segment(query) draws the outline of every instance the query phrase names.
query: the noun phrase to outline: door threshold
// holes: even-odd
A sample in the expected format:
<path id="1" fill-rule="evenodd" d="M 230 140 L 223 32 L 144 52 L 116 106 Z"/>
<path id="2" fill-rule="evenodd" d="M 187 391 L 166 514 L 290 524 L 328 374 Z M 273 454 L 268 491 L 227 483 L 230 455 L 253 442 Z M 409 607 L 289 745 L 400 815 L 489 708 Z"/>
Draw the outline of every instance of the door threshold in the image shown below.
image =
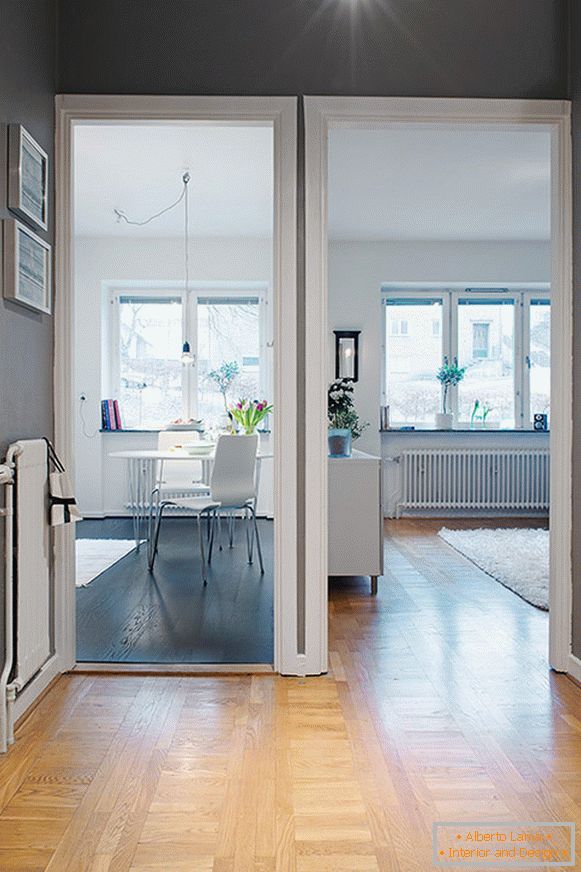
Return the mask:
<path id="1" fill-rule="evenodd" d="M 76 674 L 91 673 L 114 674 L 167 675 L 208 675 L 273 674 L 275 670 L 271 664 L 262 663 L 238 664 L 191 664 L 169 663 L 165 664 L 88 662 L 76 663 L 70 672 Z"/>

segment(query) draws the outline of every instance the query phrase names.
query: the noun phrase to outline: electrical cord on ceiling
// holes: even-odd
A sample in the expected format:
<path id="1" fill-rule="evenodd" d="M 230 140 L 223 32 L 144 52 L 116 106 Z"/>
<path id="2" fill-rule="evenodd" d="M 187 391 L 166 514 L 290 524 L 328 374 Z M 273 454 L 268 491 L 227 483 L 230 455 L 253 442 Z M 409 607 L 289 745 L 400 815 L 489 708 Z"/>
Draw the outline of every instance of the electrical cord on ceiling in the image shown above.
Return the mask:
<path id="1" fill-rule="evenodd" d="M 117 218 L 118 224 L 122 221 L 130 225 L 139 226 L 144 226 L 170 211 L 180 204 L 185 197 L 187 202 L 187 187 L 190 180 L 190 174 L 186 171 L 182 177 L 183 187 L 182 191 L 178 199 L 170 205 L 161 210 L 143 221 L 140 221 L 129 219 L 124 211 L 115 208 L 114 212 Z"/>

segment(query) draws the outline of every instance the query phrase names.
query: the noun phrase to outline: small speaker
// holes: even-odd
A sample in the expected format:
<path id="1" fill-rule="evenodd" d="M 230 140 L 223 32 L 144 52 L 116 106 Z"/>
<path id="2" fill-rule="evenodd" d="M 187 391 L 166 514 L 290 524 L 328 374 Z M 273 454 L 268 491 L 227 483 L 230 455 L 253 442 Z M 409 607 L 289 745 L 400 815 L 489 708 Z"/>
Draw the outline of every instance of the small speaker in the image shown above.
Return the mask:
<path id="1" fill-rule="evenodd" d="M 533 429 L 536 431 L 547 431 L 548 427 L 548 417 L 546 413 L 534 413 L 533 418 Z"/>

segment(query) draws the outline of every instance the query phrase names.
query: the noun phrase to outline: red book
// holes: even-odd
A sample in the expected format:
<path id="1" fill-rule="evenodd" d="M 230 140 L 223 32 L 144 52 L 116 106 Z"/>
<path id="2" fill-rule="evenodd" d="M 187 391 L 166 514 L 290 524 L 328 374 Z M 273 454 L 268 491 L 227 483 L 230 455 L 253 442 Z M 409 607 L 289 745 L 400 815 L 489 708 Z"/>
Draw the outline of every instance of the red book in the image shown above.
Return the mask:
<path id="1" fill-rule="evenodd" d="M 116 398 L 113 402 L 114 410 L 114 417 L 116 425 L 116 429 L 121 430 L 123 429 L 121 419 L 118 401 Z"/>
<path id="2" fill-rule="evenodd" d="M 114 404 L 112 399 L 107 400 L 109 413 L 110 429 L 113 430 L 118 430 L 115 417 Z"/>

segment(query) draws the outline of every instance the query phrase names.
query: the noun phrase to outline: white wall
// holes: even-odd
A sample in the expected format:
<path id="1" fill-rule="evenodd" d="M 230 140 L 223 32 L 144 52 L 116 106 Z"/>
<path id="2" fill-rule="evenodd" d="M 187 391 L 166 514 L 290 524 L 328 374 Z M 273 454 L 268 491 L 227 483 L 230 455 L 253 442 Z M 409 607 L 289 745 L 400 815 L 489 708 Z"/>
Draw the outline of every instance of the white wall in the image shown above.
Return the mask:
<path id="1" fill-rule="evenodd" d="M 359 415 L 371 425 L 357 443 L 357 449 L 375 454 L 380 454 L 379 409 L 381 398 L 381 376 L 382 314 L 380 298 L 380 285 L 390 282 L 462 282 L 471 283 L 548 282 L 550 277 L 550 255 L 548 242 L 351 242 L 331 241 L 329 247 L 329 381 L 334 377 L 334 329 L 361 329 L 360 344 L 359 381 L 356 387 L 355 399 Z"/>
<path id="2" fill-rule="evenodd" d="M 75 380 L 77 403 L 76 426 L 76 492 L 81 511 L 89 515 L 102 515 L 108 507 L 105 499 L 108 489 L 105 479 L 118 474 L 119 470 L 107 463 L 107 452 L 103 451 L 103 435 L 98 432 L 100 424 L 100 401 L 103 395 L 104 352 L 106 345 L 103 327 L 105 304 L 104 283 L 119 281 L 175 281 L 183 285 L 184 275 L 183 239 L 138 238 L 91 238 L 77 237 L 74 250 L 75 286 Z M 190 244 L 190 281 L 244 281 L 271 282 L 272 270 L 272 242 L 268 239 L 191 239 Z M 88 398 L 84 406 L 87 436 L 82 431 L 79 412 L 81 392 Z"/>

